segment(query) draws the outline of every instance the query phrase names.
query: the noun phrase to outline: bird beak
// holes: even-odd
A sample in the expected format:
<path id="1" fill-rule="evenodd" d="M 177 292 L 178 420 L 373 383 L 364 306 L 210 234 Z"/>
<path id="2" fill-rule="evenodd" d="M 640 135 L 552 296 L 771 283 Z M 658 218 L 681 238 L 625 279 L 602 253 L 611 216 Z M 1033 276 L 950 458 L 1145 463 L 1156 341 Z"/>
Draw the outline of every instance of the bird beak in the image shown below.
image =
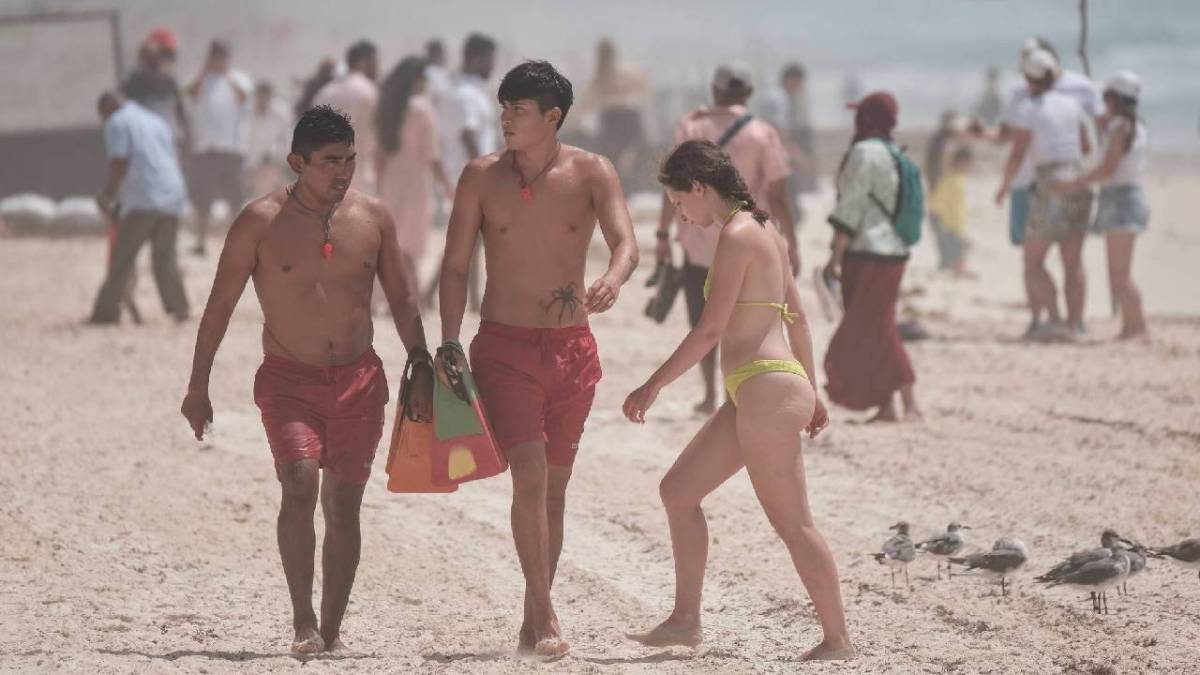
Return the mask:
<path id="1" fill-rule="evenodd" d="M 1132 549 L 1136 549 L 1140 548 L 1140 544 L 1125 538 L 1121 537 L 1119 541 L 1127 546 Z"/>
<path id="2" fill-rule="evenodd" d="M 897 523 L 895 524 L 894 524 L 887 529 L 891 530 L 897 530 L 901 527 L 901 523 Z"/>
<path id="3" fill-rule="evenodd" d="M 961 525 L 960 524 L 960 529 L 963 529 L 968 530 L 973 529 L 971 526 Z"/>

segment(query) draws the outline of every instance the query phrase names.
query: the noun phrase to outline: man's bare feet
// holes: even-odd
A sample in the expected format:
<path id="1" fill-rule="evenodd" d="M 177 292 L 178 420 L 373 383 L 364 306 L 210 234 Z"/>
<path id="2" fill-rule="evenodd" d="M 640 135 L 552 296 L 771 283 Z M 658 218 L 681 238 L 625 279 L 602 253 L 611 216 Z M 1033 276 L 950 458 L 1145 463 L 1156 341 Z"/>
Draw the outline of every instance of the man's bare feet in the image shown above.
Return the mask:
<path id="1" fill-rule="evenodd" d="M 895 422 L 899 421 L 899 418 L 894 407 L 889 405 L 890 406 L 882 406 L 875 415 L 868 419 L 865 423 L 868 424 L 872 424 L 886 422 Z"/>
<path id="2" fill-rule="evenodd" d="M 339 638 L 334 638 L 328 642 L 325 649 L 325 653 L 335 655 L 347 655 L 351 653 L 350 648 Z"/>
<path id="3" fill-rule="evenodd" d="M 647 646 L 654 647 L 684 646 L 694 648 L 700 645 L 702 641 L 702 629 L 699 623 L 685 622 L 672 618 L 668 619 L 650 631 L 641 633 L 626 633 L 627 638 Z"/>
<path id="4" fill-rule="evenodd" d="M 1150 343 L 1150 338 L 1148 330 L 1144 327 L 1139 329 L 1123 330 L 1117 337 L 1117 341 L 1130 341 L 1140 343 L 1144 345 Z"/>
<path id="5" fill-rule="evenodd" d="M 806 661 L 815 660 L 847 660 L 853 658 L 856 654 L 854 647 L 847 642 L 839 643 L 831 643 L 828 641 L 823 641 L 803 655 L 802 660 Z"/>
<path id="6" fill-rule="evenodd" d="M 560 658 L 568 654 L 570 650 L 570 645 L 560 637 L 556 636 L 542 638 L 536 642 L 532 651 L 533 655 L 548 659 L 555 659 Z"/>
<path id="7" fill-rule="evenodd" d="M 325 650 L 326 646 L 325 642 L 315 627 L 306 627 L 297 630 L 295 636 L 294 640 L 290 647 L 292 653 L 309 655 L 321 653 Z"/>
<path id="8" fill-rule="evenodd" d="M 536 645 L 536 641 L 532 629 L 527 621 L 522 624 L 520 631 L 517 650 L 518 654 L 532 654 Z"/>

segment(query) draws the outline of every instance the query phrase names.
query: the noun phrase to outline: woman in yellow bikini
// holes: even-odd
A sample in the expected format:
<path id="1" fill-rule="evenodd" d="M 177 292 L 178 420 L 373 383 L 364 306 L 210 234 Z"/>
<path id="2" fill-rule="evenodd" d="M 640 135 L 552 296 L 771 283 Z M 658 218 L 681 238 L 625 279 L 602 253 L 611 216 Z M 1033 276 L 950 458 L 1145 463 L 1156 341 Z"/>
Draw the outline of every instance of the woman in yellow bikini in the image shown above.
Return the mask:
<path id="1" fill-rule="evenodd" d="M 816 392 L 811 337 L 790 270 L 786 239 L 757 207 L 728 155 L 710 141 L 688 141 L 678 146 L 664 162 L 659 178 L 672 202 L 688 221 L 722 229 L 706 289 L 707 301 L 699 323 L 647 382 L 629 395 L 622 409 L 631 422 L 642 423 L 661 389 L 698 363 L 718 342 L 729 399 L 690 442 L 661 482 L 660 493 L 668 515 L 676 570 L 675 604 L 671 615 L 652 631 L 628 636 L 650 646 L 697 645 L 702 641 L 700 606 L 709 537 L 701 501 L 745 465 L 765 514 L 787 547 L 801 579 L 813 601 L 823 632 L 823 641 L 803 656 L 807 659 L 845 659 L 853 655 L 844 614 L 835 560 L 811 519 L 801 452 L 802 431 L 814 438 L 829 421 Z"/>

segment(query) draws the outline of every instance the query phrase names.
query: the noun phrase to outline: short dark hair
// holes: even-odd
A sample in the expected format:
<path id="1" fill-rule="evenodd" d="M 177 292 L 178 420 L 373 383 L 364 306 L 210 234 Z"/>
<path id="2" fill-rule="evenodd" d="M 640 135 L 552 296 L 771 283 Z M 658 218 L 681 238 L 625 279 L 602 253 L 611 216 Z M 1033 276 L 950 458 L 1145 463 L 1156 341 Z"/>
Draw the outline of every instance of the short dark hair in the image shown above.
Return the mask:
<path id="1" fill-rule="evenodd" d="M 573 102 L 573 90 L 570 81 L 560 73 L 548 61 L 528 60 L 511 69 L 501 81 L 498 92 L 499 103 L 510 103 L 518 100 L 531 99 L 536 101 L 540 110 L 543 114 L 556 106 L 563 113 L 556 126 L 560 129 Z"/>
<path id="2" fill-rule="evenodd" d="M 782 71 L 782 78 L 797 77 L 802 79 L 806 77 L 806 71 L 803 65 L 796 62 L 792 62 L 785 65 Z"/>
<path id="3" fill-rule="evenodd" d="M 291 152 L 302 156 L 306 161 L 310 159 L 312 152 L 330 143 L 354 143 L 355 135 L 349 116 L 345 113 L 328 105 L 319 105 L 309 109 L 301 115 L 293 133 L 291 148 Z"/>
<path id="4" fill-rule="evenodd" d="M 425 46 L 425 50 L 426 58 L 429 59 L 441 58 L 445 56 L 445 50 L 443 42 L 440 39 L 434 38 L 428 41 Z"/>
<path id="5" fill-rule="evenodd" d="M 377 53 L 377 48 L 375 44 L 368 40 L 364 39 L 356 42 L 349 47 L 345 56 L 346 66 L 351 67 L 365 59 L 374 58 Z"/>
<path id="6" fill-rule="evenodd" d="M 472 33 L 464 43 L 463 54 L 464 62 L 478 56 L 482 56 L 492 54 L 496 49 L 496 42 L 489 37 L 478 33 Z"/>

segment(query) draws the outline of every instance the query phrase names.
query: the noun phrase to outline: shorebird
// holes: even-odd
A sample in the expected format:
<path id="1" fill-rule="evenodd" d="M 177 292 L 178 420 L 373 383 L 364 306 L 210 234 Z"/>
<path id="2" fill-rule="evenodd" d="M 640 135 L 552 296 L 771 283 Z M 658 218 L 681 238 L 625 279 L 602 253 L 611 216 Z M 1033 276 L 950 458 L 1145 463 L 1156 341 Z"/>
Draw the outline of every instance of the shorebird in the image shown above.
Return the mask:
<path id="1" fill-rule="evenodd" d="M 949 577 L 952 578 L 952 570 L 948 558 L 959 553 L 965 544 L 959 530 L 972 529 L 956 522 L 952 522 L 948 525 L 946 533 L 937 537 L 933 537 L 916 544 L 915 548 L 919 551 L 930 555 L 936 559 L 938 579 L 941 579 L 941 565 L 945 560 Z"/>
<path id="2" fill-rule="evenodd" d="M 1103 613 L 1108 614 L 1106 590 L 1120 584 L 1129 576 L 1131 556 L 1127 550 L 1118 547 L 1113 549 L 1110 556 L 1091 561 L 1049 582 L 1049 588 L 1064 584 L 1088 590 L 1090 592 L 1094 613 L 1100 613 L 1103 605 Z"/>
<path id="3" fill-rule="evenodd" d="M 1027 563 L 1029 552 L 1025 544 L 1017 537 L 1007 536 L 997 540 L 990 551 L 973 554 L 963 557 L 950 557 L 947 562 L 963 565 L 967 572 L 978 571 L 990 576 L 998 576 L 1001 582 L 1002 596 L 1007 596 L 1006 579 Z"/>
<path id="4" fill-rule="evenodd" d="M 895 585 L 895 574 L 898 569 L 904 569 L 906 586 L 909 584 L 907 565 L 915 559 L 916 553 L 914 545 L 909 535 L 909 523 L 902 521 L 893 525 L 889 529 L 896 530 L 897 534 L 888 539 L 883 545 L 880 553 L 872 554 L 876 561 L 890 567 L 893 589 Z"/>
<path id="5" fill-rule="evenodd" d="M 1047 583 L 1057 581 L 1066 575 L 1076 571 L 1086 564 L 1111 558 L 1115 550 L 1119 549 L 1122 543 L 1131 546 L 1135 545 L 1111 529 L 1105 529 L 1101 535 L 1101 547 L 1077 551 L 1045 573 L 1035 578 L 1038 582 Z"/>
<path id="6" fill-rule="evenodd" d="M 1147 552 L 1152 557 L 1169 559 L 1176 564 L 1188 569 L 1195 569 L 1200 570 L 1200 538 L 1191 538 L 1170 546 L 1149 548 Z M 1200 572 L 1197 577 L 1200 578 Z"/>
<path id="7" fill-rule="evenodd" d="M 1127 584 L 1127 580 L 1135 576 L 1144 570 L 1147 564 L 1146 555 L 1146 548 L 1140 544 L 1135 542 L 1132 548 L 1126 550 L 1130 560 L 1130 568 L 1129 573 L 1120 590 L 1124 595 L 1128 595 Z"/>

